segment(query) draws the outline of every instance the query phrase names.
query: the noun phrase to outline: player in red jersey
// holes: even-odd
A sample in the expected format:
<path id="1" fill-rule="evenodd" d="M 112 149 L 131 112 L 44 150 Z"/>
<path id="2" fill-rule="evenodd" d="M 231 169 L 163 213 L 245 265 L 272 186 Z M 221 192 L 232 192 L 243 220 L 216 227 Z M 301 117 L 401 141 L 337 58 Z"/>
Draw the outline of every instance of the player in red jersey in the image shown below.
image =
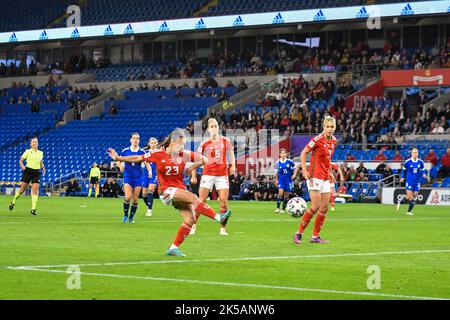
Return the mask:
<path id="1" fill-rule="evenodd" d="M 203 169 L 199 190 L 199 197 L 200 201 L 205 202 L 209 194 L 215 187 L 219 195 L 220 209 L 220 213 L 225 213 L 228 209 L 229 185 L 229 181 L 228 176 L 234 174 L 236 169 L 235 164 L 235 157 L 232 144 L 228 138 L 224 137 L 219 134 L 219 126 L 216 119 L 210 118 L 208 121 L 208 129 L 210 137 L 201 143 L 197 151 L 201 154 L 207 157 L 208 160 Z M 192 171 L 191 183 L 196 184 L 197 182 L 196 172 Z M 220 235 L 228 235 L 223 224 L 220 229 Z M 231 166 L 228 174 L 227 151 L 229 153 Z M 195 234 L 196 224 L 193 224 L 190 234 Z M 196 212 L 196 221 L 198 224 L 200 213 Z"/>
<path id="2" fill-rule="evenodd" d="M 333 135 L 336 127 L 336 120 L 332 117 L 326 116 L 323 122 L 323 132 L 311 140 L 301 153 L 301 164 L 303 176 L 307 182 L 309 193 L 311 200 L 311 206 L 303 216 L 298 230 L 293 236 L 295 244 L 301 244 L 303 232 L 308 225 L 313 216 L 318 213 L 315 220 L 313 234 L 310 243 L 327 243 L 328 241 L 322 240 L 319 235 L 321 229 L 323 225 L 328 209 L 328 205 L 330 198 L 330 181 L 331 159 L 334 153 L 337 143 L 336 139 Z M 306 163 L 306 155 L 311 152 L 309 171 L 307 170 Z M 300 168 L 298 166 L 294 174 L 295 176 Z"/>
<path id="3" fill-rule="evenodd" d="M 333 163 L 331 164 L 330 177 L 330 197 L 331 211 L 335 211 L 335 184 L 337 180 L 336 177 L 336 170 L 339 175 L 340 177 L 340 186 L 342 187 L 344 184 L 345 179 L 344 178 L 343 174 L 340 168 L 337 164 Z"/>
<path id="4" fill-rule="evenodd" d="M 231 210 L 219 215 L 214 212 L 211 207 L 202 202 L 196 195 L 186 190 L 186 187 L 183 182 L 183 173 L 187 163 L 194 163 L 186 171 L 186 175 L 191 175 L 192 171 L 203 165 L 207 162 L 207 158 L 198 153 L 184 150 L 186 139 L 183 130 L 177 128 L 172 133 L 162 144 L 162 148 L 141 156 L 134 156 L 120 157 L 114 149 L 108 149 L 108 153 L 115 161 L 130 162 L 134 162 L 138 163 L 143 161 L 154 162 L 156 165 L 158 184 L 160 192 L 160 199 L 166 205 L 173 205 L 174 208 L 178 209 L 184 220 L 177 233 L 176 237 L 172 243 L 166 254 L 170 256 L 186 256 L 178 249 L 181 244 L 189 234 L 192 226 L 195 222 L 195 216 L 194 211 L 207 216 L 217 221 L 222 225 L 226 225 L 231 214 Z"/>

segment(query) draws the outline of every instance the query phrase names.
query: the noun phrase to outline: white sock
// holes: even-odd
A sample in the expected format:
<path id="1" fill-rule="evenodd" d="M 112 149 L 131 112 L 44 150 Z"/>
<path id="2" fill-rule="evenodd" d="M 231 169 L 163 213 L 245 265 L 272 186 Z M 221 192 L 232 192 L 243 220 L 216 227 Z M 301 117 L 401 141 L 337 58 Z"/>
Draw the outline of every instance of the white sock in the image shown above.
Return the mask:
<path id="1" fill-rule="evenodd" d="M 215 215 L 214 219 L 219 222 L 220 222 L 220 214 L 215 214 Z"/>
<path id="2" fill-rule="evenodd" d="M 178 249 L 178 246 L 177 246 L 173 244 L 172 243 L 169 249 L 169 250 Z"/>

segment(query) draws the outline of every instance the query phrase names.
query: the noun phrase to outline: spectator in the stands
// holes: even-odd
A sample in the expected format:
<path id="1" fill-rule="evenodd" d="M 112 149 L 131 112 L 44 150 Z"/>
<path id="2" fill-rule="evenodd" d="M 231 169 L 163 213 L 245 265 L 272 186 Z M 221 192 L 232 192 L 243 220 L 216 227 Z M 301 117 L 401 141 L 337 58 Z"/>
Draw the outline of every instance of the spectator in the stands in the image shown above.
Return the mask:
<path id="1" fill-rule="evenodd" d="M 388 158 L 384 155 L 384 151 L 382 148 L 374 159 L 376 161 L 386 161 L 387 159 Z"/>
<path id="2" fill-rule="evenodd" d="M 346 158 L 347 161 L 355 161 L 356 159 L 354 155 L 350 153 L 349 153 Z"/>
<path id="3" fill-rule="evenodd" d="M 66 190 L 66 196 L 73 196 L 76 192 L 80 192 L 81 191 L 81 187 L 79 184 L 77 179 L 73 178 L 69 181 L 69 182 L 68 186 Z"/>
<path id="4" fill-rule="evenodd" d="M 375 170 L 377 174 L 379 174 L 383 175 L 384 178 L 384 176 L 386 167 L 385 160 L 381 160 L 379 165 L 377 166 Z"/>
<path id="5" fill-rule="evenodd" d="M 355 169 L 353 165 L 351 165 L 348 172 L 347 173 L 345 177 L 345 181 L 355 181 L 358 175 L 358 173 Z"/>
<path id="6" fill-rule="evenodd" d="M 365 176 L 363 172 L 360 172 L 356 178 L 356 180 L 354 181 L 359 182 L 364 182 L 369 181 L 367 177 Z"/>
<path id="7" fill-rule="evenodd" d="M 240 92 L 245 90 L 249 87 L 248 86 L 245 81 L 245 79 L 241 79 L 241 80 L 238 87 L 238 92 Z"/>
<path id="8" fill-rule="evenodd" d="M 401 155 L 399 150 L 396 150 L 395 155 L 392 160 L 395 161 L 403 161 L 403 157 Z"/>
<path id="9" fill-rule="evenodd" d="M 363 173 L 365 174 L 363 175 L 367 175 L 368 173 L 368 169 L 364 166 L 364 162 L 360 160 L 359 165 L 356 170 L 358 173 L 358 174 L 362 172 Z"/>
<path id="10" fill-rule="evenodd" d="M 438 158 L 434 150 L 435 149 L 430 149 L 429 153 L 426 156 L 424 160 L 427 161 L 431 162 L 431 163 L 433 167 L 437 164 L 439 159 Z"/>
<path id="11" fill-rule="evenodd" d="M 439 170 L 439 175 L 441 178 L 445 178 L 449 176 L 450 176 L 450 148 L 447 148 L 446 153 L 442 156 L 441 161 L 441 167 Z"/>

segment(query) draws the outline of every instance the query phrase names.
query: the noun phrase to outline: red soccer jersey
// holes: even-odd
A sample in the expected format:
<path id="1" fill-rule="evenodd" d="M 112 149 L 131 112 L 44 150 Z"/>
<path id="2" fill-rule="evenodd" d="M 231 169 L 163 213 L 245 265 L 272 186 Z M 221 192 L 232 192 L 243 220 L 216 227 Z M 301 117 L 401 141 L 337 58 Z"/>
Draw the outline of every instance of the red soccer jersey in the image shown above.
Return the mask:
<path id="1" fill-rule="evenodd" d="M 323 134 L 319 134 L 319 135 L 312 139 L 305 148 L 312 153 L 310 160 L 309 173 L 311 178 L 321 179 L 325 181 L 330 179 L 331 159 L 334 153 L 337 142 L 336 138 L 333 136 L 329 140 L 324 137 Z"/>
<path id="2" fill-rule="evenodd" d="M 232 151 L 232 146 L 230 141 L 228 138 L 220 136 L 220 137 L 217 141 L 213 141 L 209 138 L 202 142 L 199 146 L 197 151 L 208 159 L 208 160 L 204 167 L 202 175 L 219 176 L 228 176 L 227 157 L 227 151 Z"/>
<path id="3" fill-rule="evenodd" d="M 186 163 L 195 161 L 199 159 L 200 155 L 196 153 L 188 151 L 182 151 L 176 156 L 168 155 L 165 150 L 162 148 L 152 152 L 150 152 L 142 156 L 142 160 L 149 162 L 154 162 L 156 166 L 158 183 L 161 188 L 161 192 L 170 187 L 173 187 L 183 189 L 187 189 L 183 181 L 183 174 Z"/>

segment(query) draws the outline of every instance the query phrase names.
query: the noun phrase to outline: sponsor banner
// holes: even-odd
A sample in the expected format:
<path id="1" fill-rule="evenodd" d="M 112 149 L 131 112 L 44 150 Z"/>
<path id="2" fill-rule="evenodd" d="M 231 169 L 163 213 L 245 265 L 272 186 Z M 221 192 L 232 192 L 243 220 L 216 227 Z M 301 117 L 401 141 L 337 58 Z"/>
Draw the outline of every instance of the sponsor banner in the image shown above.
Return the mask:
<path id="1" fill-rule="evenodd" d="M 241 172 L 245 175 L 250 175 L 252 179 L 259 175 L 273 175 L 275 162 L 279 159 L 279 150 L 284 147 L 289 153 L 290 147 L 290 139 L 286 139 L 266 147 L 262 149 L 244 156 L 242 156 L 236 159 L 236 168 L 237 172 Z"/>
<path id="2" fill-rule="evenodd" d="M 416 204 L 428 205 L 433 206 L 450 206 L 450 188 L 422 188 L 419 193 Z M 396 204 L 399 200 L 403 199 L 406 194 L 406 188 L 383 188 L 382 193 L 382 204 Z"/>
<path id="3" fill-rule="evenodd" d="M 404 87 L 419 86 L 417 87 L 426 86 L 450 86 L 450 69 L 440 69 L 418 70 L 407 70 L 399 71 L 401 70 L 383 71 L 381 73 L 381 78 L 382 78 L 384 87 Z"/>
<path id="4" fill-rule="evenodd" d="M 353 94 L 346 98 L 345 105 L 346 109 L 349 110 L 353 109 L 355 107 L 359 107 L 368 101 L 373 101 L 379 98 L 382 98 L 384 94 L 384 90 L 383 81 L 379 80 L 379 81 Z"/>
<path id="5" fill-rule="evenodd" d="M 391 17 L 438 14 L 446 14 L 448 10 L 448 0 L 441 1 L 423 1 L 410 3 L 406 2 L 362 6 L 318 8 L 305 10 L 286 11 L 249 14 L 192 18 L 141 22 L 90 26 L 80 26 L 76 28 L 61 28 L 42 30 L 6 32 L 0 33 L 0 43 L 9 43 L 45 40 L 55 40 L 109 36 L 117 36 L 166 32 L 192 31 L 205 29 L 236 28 L 271 25 L 278 25 L 300 23 L 313 23 L 322 24 L 330 21 L 349 20 L 359 21 L 375 17 Z"/>

